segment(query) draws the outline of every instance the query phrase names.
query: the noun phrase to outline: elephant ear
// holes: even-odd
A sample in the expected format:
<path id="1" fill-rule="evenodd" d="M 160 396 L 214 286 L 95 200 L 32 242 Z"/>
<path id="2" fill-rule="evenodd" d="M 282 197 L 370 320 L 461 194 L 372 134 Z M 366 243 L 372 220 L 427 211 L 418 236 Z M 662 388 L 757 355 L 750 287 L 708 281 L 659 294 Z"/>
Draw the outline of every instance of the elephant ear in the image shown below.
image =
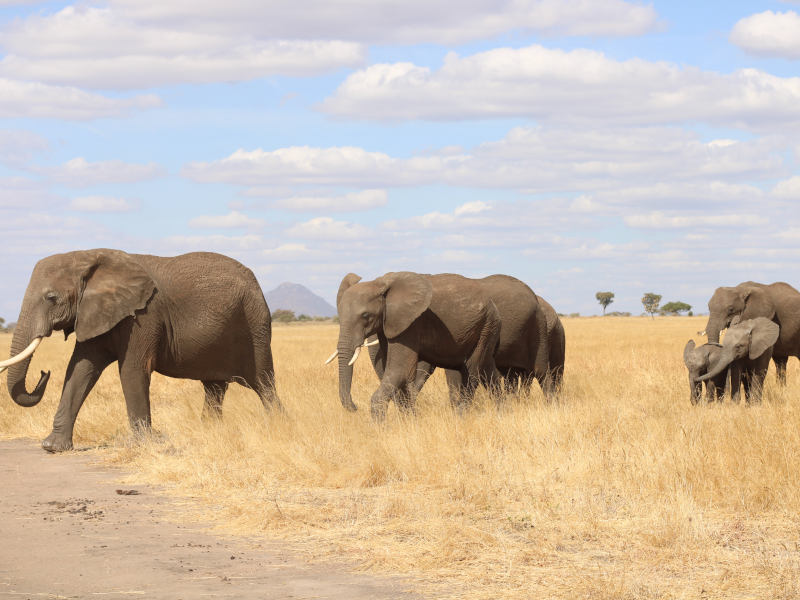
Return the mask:
<path id="1" fill-rule="evenodd" d="M 343 279 L 340 285 L 339 289 L 337 293 L 337 298 L 336 300 L 337 310 L 340 303 L 341 298 L 344 292 L 353 285 L 359 282 L 363 278 L 353 273 L 348 273 Z"/>
<path id="2" fill-rule="evenodd" d="M 683 352 L 683 356 L 684 362 L 687 367 L 690 365 L 691 358 L 696 346 L 694 340 L 689 340 L 686 344 Z"/>
<path id="3" fill-rule="evenodd" d="M 749 358 L 752 360 L 761 356 L 776 343 L 779 336 L 779 326 L 771 320 L 764 318 L 758 318 L 753 321 L 749 351 Z"/>
<path id="4" fill-rule="evenodd" d="M 775 307 L 767 293 L 763 288 L 757 287 L 747 287 L 744 293 L 745 307 L 741 315 L 740 320 L 754 319 L 758 317 L 764 317 L 770 320 L 774 318 L 775 314 Z"/>
<path id="5" fill-rule="evenodd" d="M 146 306 L 156 289 L 155 283 L 147 272 L 127 253 L 115 250 L 88 251 L 79 265 L 81 276 L 79 287 L 79 296 L 75 326 L 76 338 L 80 342 L 93 338 L 107 332 L 125 318 Z"/>
<path id="6" fill-rule="evenodd" d="M 405 331 L 430 305 L 432 297 L 432 287 L 428 279 L 416 273 L 408 272 L 398 272 L 394 273 L 388 273 L 377 280 L 386 286 L 385 296 L 384 331 L 386 337 L 390 339 L 396 337 Z"/>

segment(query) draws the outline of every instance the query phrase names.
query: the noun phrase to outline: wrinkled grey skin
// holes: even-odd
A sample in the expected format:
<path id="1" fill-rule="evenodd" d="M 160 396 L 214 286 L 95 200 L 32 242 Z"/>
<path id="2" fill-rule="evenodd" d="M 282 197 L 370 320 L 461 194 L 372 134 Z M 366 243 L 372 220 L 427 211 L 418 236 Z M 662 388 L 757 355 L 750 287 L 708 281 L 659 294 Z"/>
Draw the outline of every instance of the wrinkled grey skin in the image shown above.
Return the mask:
<path id="1" fill-rule="evenodd" d="M 692 404 L 697 404 L 702 396 L 702 389 L 703 383 L 697 379 L 709 372 L 709 366 L 718 360 L 722 346 L 718 344 L 708 343 L 696 347 L 694 340 L 689 340 L 684 348 L 683 357 L 689 374 L 690 398 Z M 724 369 L 715 377 L 705 381 L 707 402 L 722 401 L 728 374 L 728 369 Z"/>
<path id="2" fill-rule="evenodd" d="M 565 338 L 563 326 L 556 312 L 549 303 L 537 295 L 522 281 L 506 275 L 493 275 L 476 281 L 483 285 L 498 308 L 501 319 L 500 343 L 495 358 L 497 368 L 504 378 L 506 390 L 513 393 L 520 386 L 526 392 L 534 379 L 538 380 L 546 396 L 551 399 L 560 389 L 563 379 L 565 352 Z M 426 362 L 419 361 L 414 379 L 401 389 L 402 400 L 398 399 L 398 405 L 407 408 L 413 408 L 415 397 L 436 368 Z M 451 404 L 458 404 L 464 383 L 460 372 L 447 369 L 446 374 Z M 379 345 L 369 347 L 370 357 L 379 380 L 383 376 L 386 352 L 385 346 Z"/>
<path id="3" fill-rule="evenodd" d="M 481 286 L 473 280 L 452 274 L 423 276 L 412 272 L 388 273 L 372 281 L 361 282 L 360 276 L 350 273 L 344 277 L 337 295 L 337 307 L 340 323 L 338 349 L 340 402 L 347 409 L 353 411 L 357 409 L 351 398 L 352 366 L 348 364 L 356 348 L 372 335 L 376 335 L 381 345 L 380 351 L 383 368 L 380 384 L 371 399 L 371 415 L 376 422 L 384 421 L 388 400 L 395 399 L 402 410 L 411 408 L 409 401 L 410 382 L 415 380 L 419 363 L 459 371 L 464 381 L 459 407 L 470 401 L 477 386 L 482 383 L 495 391 L 499 380 L 494 358 L 500 335 L 500 319 L 496 305 Z"/>
<path id="4" fill-rule="evenodd" d="M 152 371 L 172 377 L 202 380 L 205 391 L 204 415 L 218 415 L 228 383 L 235 379 L 257 391 L 264 404 L 281 406 L 275 391 L 271 348 L 271 318 L 264 296 L 252 272 L 233 259 L 215 253 L 193 253 L 171 258 L 130 254 L 118 250 L 100 249 L 53 255 L 39 261 L 32 272 L 11 345 L 11 356 L 18 354 L 36 337 L 46 337 L 56 330 L 76 334 L 77 341 L 67 369 L 59 407 L 54 418 L 53 431 L 41 444 L 46 451 L 55 452 L 71 449 L 74 423 L 82 404 L 106 366 L 117 360 L 129 418 L 132 428 L 149 428 L 151 424 L 149 385 Z M 44 372 L 32 394 L 27 392 L 25 381 L 30 359 L 9 367 L 7 385 L 12 400 L 23 406 L 33 406 L 41 400 L 50 374 Z"/>
<path id="5" fill-rule="evenodd" d="M 779 326 L 765 317 L 741 321 L 727 329 L 720 352 L 716 360 L 710 364 L 708 373 L 698 378 L 698 382 L 706 381 L 716 377 L 726 370 L 730 369 L 731 395 L 733 402 L 739 402 L 740 388 L 744 384 L 746 402 L 760 402 L 764 383 L 773 349 L 779 336 Z"/>
<path id="6" fill-rule="evenodd" d="M 706 332 L 709 342 L 719 342 L 721 330 L 745 320 L 764 317 L 778 324 L 780 328 L 779 337 L 773 350 L 773 355 L 779 384 L 785 384 L 787 360 L 791 355 L 800 358 L 800 292 L 787 283 L 779 282 L 767 285 L 749 281 L 733 287 L 719 287 L 709 301 L 709 317 L 706 327 Z"/>

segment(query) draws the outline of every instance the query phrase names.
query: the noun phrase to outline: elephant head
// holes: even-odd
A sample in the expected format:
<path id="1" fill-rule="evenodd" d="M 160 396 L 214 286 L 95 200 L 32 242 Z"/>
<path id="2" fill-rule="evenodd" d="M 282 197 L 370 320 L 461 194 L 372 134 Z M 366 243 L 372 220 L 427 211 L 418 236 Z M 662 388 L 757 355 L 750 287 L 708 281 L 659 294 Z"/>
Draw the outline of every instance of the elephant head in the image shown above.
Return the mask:
<path id="1" fill-rule="evenodd" d="M 765 290 L 759 285 L 752 282 L 748 282 L 735 287 L 721 287 L 716 290 L 709 302 L 709 318 L 705 329 L 709 342 L 718 343 L 721 331 L 744 320 L 764 317 L 771 320 L 775 315 L 775 307 Z"/>
<path id="2" fill-rule="evenodd" d="M 340 325 L 340 331 L 337 348 L 339 367 L 339 394 L 343 407 L 354 412 L 356 407 L 351 398 L 351 389 L 353 365 L 366 338 L 374 334 L 390 340 L 402 334 L 430 305 L 432 294 L 432 286 L 426 278 L 418 274 L 409 272 L 396 272 L 387 274 L 372 281 L 362 282 L 360 277 L 352 273 L 345 276 L 341 283 L 337 296 L 337 307 Z"/>
<path id="3" fill-rule="evenodd" d="M 708 372 L 710 364 L 716 362 L 721 348 L 720 344 L 709 343 L 696 347 L 694 340 L 689 340 L 684 348 L 683 357 L 689 374 L 690 392 L 691 403 L 695 404 L 699 402 L 702 396 L 702 382 L 698 381 L 700 377 Z"/>
<path id="4" fill-rule="evenodd" d="M 698 378 L 697 381 L 705 381 L 718 375 L 736 361 L 747 359 L 754 360 L 758 358 L 773 347 L 779 337 L 779 326 L 768 318 L 760 317 L 759 318 L 742 321 L 728 328 L 717 359 L 709 365 L 709 371 L 704 375 Z"/>
<path id="5" fill-rule="evenodd" d="M 32 354 L 43 338 L 51 335 L 54 330 L 64 331 L 65 338 L 74 331 L 79 343 L 107 332 L 123 319 L 138 310 L 144 308 L 156 289 L 155 284 L 146 271 L 124 251 L 100 249 L 74 252 L 49 256 L 39 261 L 34 268 L 24 298 L 11 346 L 11 358 L 0 363 L 0 368 L 9 367 L 7 384 L 11 398 L 20 406 L 33 406 L 40 401 L 44 393 L 50 373 L 42 371 L 39 382 L 32 393 L 27 393 L 25 381 Z"/>

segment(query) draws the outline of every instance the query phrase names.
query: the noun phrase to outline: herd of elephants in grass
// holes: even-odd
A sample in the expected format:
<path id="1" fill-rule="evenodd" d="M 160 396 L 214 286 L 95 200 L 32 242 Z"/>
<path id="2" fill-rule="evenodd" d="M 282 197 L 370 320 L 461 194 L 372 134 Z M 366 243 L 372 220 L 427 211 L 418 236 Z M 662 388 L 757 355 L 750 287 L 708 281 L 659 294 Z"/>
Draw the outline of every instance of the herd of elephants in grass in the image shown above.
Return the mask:
<path id="1" fill-rule="evenodd" d="M 271 316 L 261 288 L 252 272 L 236 260 L 216 253 L 200 252 L 171 257 L 131 254 L 119 250 L 99 249 L 57 254 L 41 259 L 33 269 L 13 336 L 10 359 L 0 362 L 0 370 L 8 369 L 7 385 L 12 400 L 23 407 L 35 406 L 43 396 L 51 372 L 43 370 L 32 392 L 25 385 L 30 360 L 41 340 L 56 331 L 76 336 L 52 430 L 41 446 L 50 453 L 71 450 L 74 423 L 84 401 L 105 368 L 116 360 L 131 427 L 146 430 L 151 424 L 149 385 L 152 373 L 201 381 L 205 390 L 204 417 L 220 416 L 227 385 L 234 381 L 255 390 L 266 408 L 280 410 L 271 349 Z M 445 369 L 450 402 L 459 413 L 468 407 L 479 384 L 499 397 L 505 391 L 528 390 L 536 379 L 547 399 L 558 396 L 564 375 L 566 333 L 555 309 L 520 280 L 505 274 L 473 279 L 458 275 L 391 272 L 368 282 L 351 272 L 343 277 L 336 299 L 340 328 L 337 348 L 327 362 L 338 359 L 339 398 L 345 410 L 356 411 L 351 395 L 353 365 L 365 346 L 380 382 L 371 399 L 371 416 L 377 423 L 384 420 L 390 400 L 403 412 L 413 413 L 416 395 L 436 368 Z M 721 401 L 728 389 L 733 401 L 739 401 L 741 386 L 747 402 L 759 402 L 770 359 L 775 362 L 778 384 L 785 384 L 787 359 L 800 356 L 800 292 L 787 283 L 760 284 L 752 281 L 717 289 L 709 301 L 709 316 L 705 331 L 708 342 L 697 347 L 691 339 L 684 348 L 692 404 L 703 399 Z"/>

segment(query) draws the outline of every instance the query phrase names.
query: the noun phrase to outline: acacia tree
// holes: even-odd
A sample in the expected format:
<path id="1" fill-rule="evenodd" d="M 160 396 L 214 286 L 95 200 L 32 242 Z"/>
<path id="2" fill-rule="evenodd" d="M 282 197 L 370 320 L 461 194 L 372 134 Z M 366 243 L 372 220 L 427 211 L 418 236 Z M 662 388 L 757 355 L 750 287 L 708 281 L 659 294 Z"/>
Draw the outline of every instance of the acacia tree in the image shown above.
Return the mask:
<path id="1" fill-rule="evenodd" d="M 644 307 L 645 312 L 650 314 L 652 319 L 654 318 L 654 314 L 659 311 L 659 306 L 662 296 L 654 293 L 645 293 L 641 300 Z"/>
<path id="2" fill-rule="evenodd" d="M 596 292 L 596 298 L 599 303 L 603 309 L 604 316 L 606 311 L 607 306 L 613 303 L 615 294 L 612 292 Z"/>
<path id="3" fill-rule="evenodd" d="M 660 309 L 662 314 L 678 315 L 683 312 L 691 311 L 691 305 L 683 302 L 669 302 L 663 305 Z"/>

